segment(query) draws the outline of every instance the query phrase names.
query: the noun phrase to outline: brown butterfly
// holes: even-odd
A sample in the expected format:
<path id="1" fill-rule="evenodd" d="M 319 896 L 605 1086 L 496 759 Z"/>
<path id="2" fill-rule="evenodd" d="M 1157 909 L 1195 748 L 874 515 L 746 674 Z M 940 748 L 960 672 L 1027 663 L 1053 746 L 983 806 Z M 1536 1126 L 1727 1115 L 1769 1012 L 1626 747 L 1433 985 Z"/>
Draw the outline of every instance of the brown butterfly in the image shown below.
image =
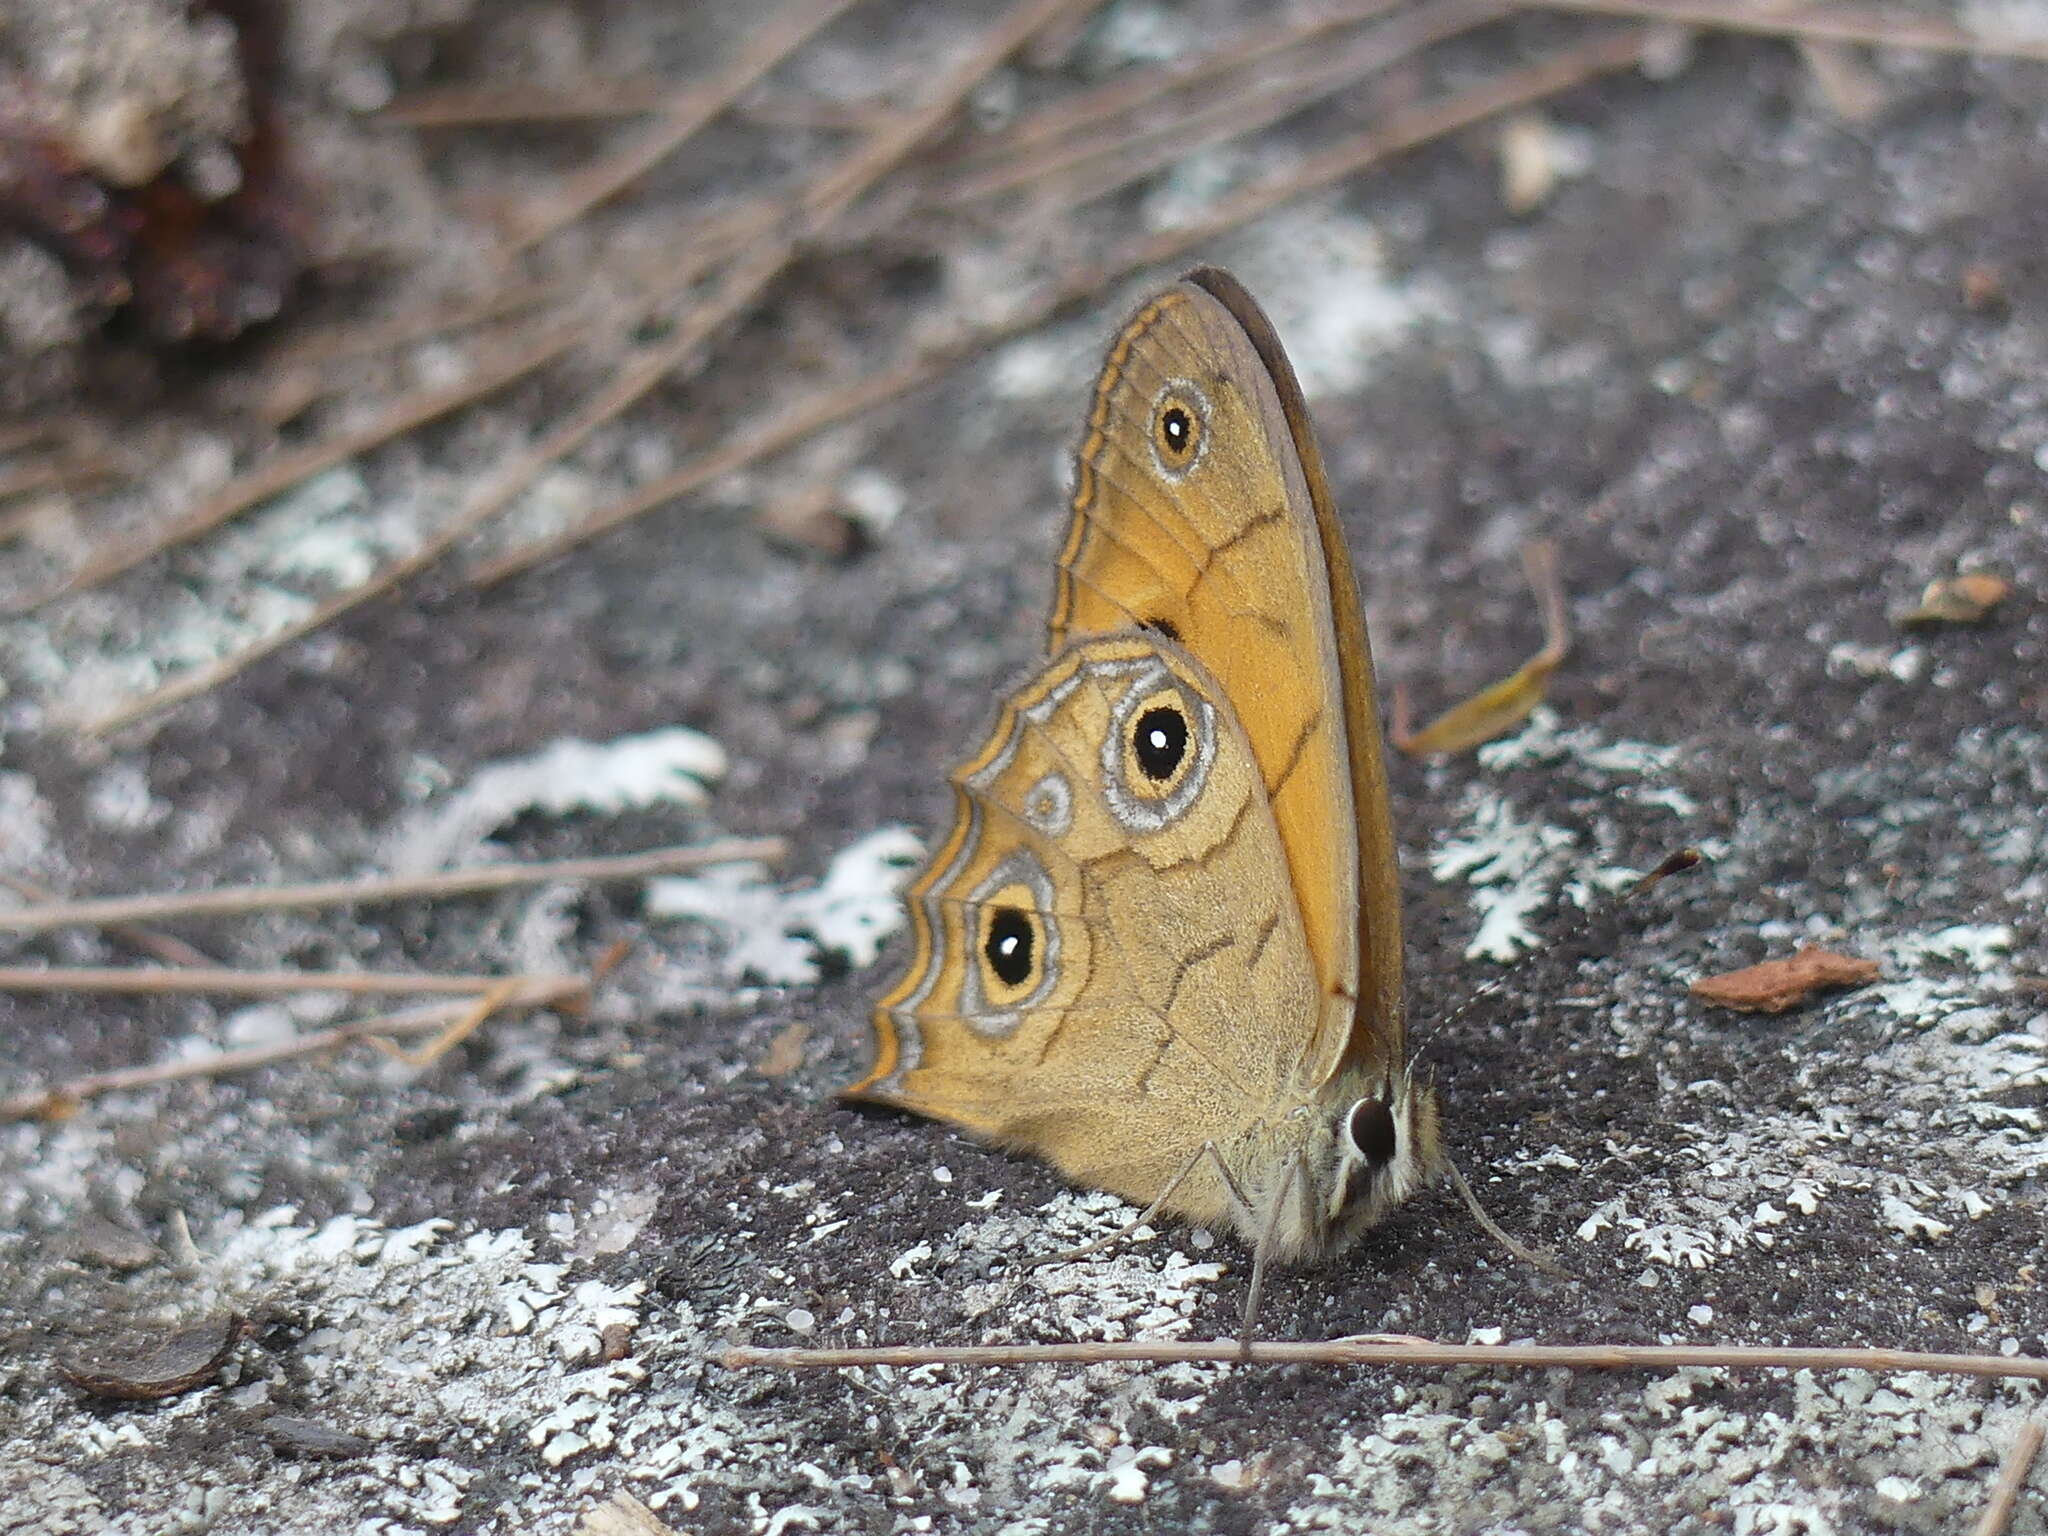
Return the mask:
<path id="1" fill-rule="evenodd" d="M 1208 1227 L 1234 1227 L 1256 1250 L 1254 1299 L 1266 1264 L 1304 1262 L 1338 1251 L 1444 1170 L 1435 1097 L 1406 1067 L 1398 881 L 1372 667 L 1354 575 L 1299 385 L 1267 316 L 1229 273 L 1203 268 L 1145 302 L 1114 340 L 1095 386 L 1048 627 L 1048 662 L 1004 701 L 986 745 L 952 775 L 958 818 L 907 894 L 915 946 L 905 975 L 876 1006 L 876 1063 L 848 1096 L 909 1109 L 1048 1160 L 1072 1180 Z"/>

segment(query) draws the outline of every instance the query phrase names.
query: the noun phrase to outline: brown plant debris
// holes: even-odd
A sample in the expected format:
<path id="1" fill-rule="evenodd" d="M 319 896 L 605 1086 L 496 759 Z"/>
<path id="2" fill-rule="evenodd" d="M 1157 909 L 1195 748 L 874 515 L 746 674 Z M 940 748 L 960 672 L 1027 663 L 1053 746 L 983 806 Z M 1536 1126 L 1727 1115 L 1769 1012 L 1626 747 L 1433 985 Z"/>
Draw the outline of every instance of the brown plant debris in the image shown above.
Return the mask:
<path id="1" fill-rule="evenodd" d="M 1543 646 L 1514 673 L 1456 705 L 1418 732 L 1410 728 L 1408 698 L 1404 687 L 1396 690 L 1389 737 L 1398 749 L 1415 757 L 1464 751 L 1499 737 L 1523 722 L 1545 698 L 1550 677 L 1568 654 L 1570 636 L 1568 614 L 1553 544 L 1540 540 L 1524 549 L 1525 571 L 1542 610 L 1545 638 Z"/>
<path id="2" fill-rule="evenodd" d="M 1823 990 L 1859 987 L 1876 978 L 1880 969 L 1876 962 L 1831 952 L 1814 946 L 1801 946 L 1793 955 L 1695 981 L 1689 988 L 1691 995 L 1711 1004 L 1746 1012 L 1781 1013 L 1801 1004 Z"/>
<path id="3" fill-rule="evenodd" d="M 280 1450 L 299 1457 L 335 1460 L 350 1459 L 368 1454 L 376 1448 L 375 1442 L 365 1437 L 311 1420 L 290 1415 L 274 1414 L 264 1419 L 260 1427 L 264 1437 Z"/>
<path id="4" fill-rule="evenodd" d="M 1903 626 L 1926 626 L 1942 624 L 1969 624 L 1981 622 L 2012 592 L 2010 582 L 1989 573 L 1971 572 L 1937 579 L 1926 586 L 1916 607 L 1900 615 L 1897 621 Z"/>
<path id="5" fill-rule="evenodd" d="M 246 1320 L 233 1313 L 221 1313 L 175 1329 L 126 1349 L 118 1348 L 90 1357 L 74 1357 L 58 1362 L 57 1371 L 71 1385 L 93 1396 L 126 1401 L 147 1401 L 179 1395 L 211 1383 L 229 1359 L 246 1330 Z"/>
<path id="6" fill-rule="evenodd" d="M 663 1522 L 645 1505 L 630 1494 L 621 1492 L 585 1513 L 576 1526 L 574 1536 L 676 1536 L 672 1528 Z"/>

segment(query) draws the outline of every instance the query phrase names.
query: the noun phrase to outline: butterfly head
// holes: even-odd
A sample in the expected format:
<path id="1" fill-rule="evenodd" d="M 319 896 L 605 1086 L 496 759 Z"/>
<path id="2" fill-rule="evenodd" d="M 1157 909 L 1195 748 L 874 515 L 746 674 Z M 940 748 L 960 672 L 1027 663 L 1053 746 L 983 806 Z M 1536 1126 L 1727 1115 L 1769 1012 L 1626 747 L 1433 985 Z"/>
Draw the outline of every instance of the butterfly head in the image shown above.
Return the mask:
<path id="1" fill-rule="evenodd" d="M 1331 1127 L 1330 1160 L 1323 1213 L 1326 1250 L 1341 1250 L 1403 1202 L 1435 1180 L 1443 1166 L 1435 1090 L 1400 1072 L 1376 1082 L 1366 1081 L 1355 1096 L 1347 1095 Z"/>

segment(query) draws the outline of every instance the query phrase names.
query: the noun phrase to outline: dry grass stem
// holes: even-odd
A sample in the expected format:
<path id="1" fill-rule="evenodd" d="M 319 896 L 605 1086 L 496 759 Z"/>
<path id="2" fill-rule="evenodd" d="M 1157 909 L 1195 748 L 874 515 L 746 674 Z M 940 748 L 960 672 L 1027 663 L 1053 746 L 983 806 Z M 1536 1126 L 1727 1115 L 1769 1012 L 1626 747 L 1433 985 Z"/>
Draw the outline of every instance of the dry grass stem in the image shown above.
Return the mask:
<path id="1" fill-rule="evenodd" d="M 258 971 L 224 968 L 0 967 L 0 992 L 82 992 L 145 995 L 271 996 L 294 993 L 328 992 L 352 995 L 473 995 L 488 992 L 505 978 L 487 975 L 335 971 Z M 518 979 L 524 989 L 551 990 L 573 981 L 579 989 L 587 984 L 580 977 L 536 976 Z"/>
<path id="2" fill-rule="evenodd" d="M 1002 132 L 972 144 L 959 161 L 962 170 L 985 171 L 1015 161 L 1027 149 L 1136 112 L 1162 98 L 1253 65 L 1328 34 L 1384 14 L 1403 0 L 1369 0 L 1318 14 L 1285 31 L 1259 27 L 1213 51 L 1191 59 L 1180 59 L 1152 68 L 1124 71 L 1094 89 L 1081 91 L 1039 109 Z"/>
<path id="3" fill-rule="evenodd" d="M 182 966 L 212 966 L 212 959 L 183 940 L 123 921 L 114 921 L 103 925 L 109 933 L 167 965 Z M 57 893 L 15 876 L 0 874 L 0 882 L 28 903 L 61 905 L 65 901 Z M 0 918 L 9 914 L 0 911 Z"/>
<path id="4" fill-rule="evenodd" d="M 167 1082 L 221 1076 L 334 1050 L 360 1041 L 441 1032 L 475 1011 L 476 1003 L 465 998 L 382 1015 L 264 1045 L 219 1052 L 208 1056 L 79 1076 L 48 1089 L 19 1093 L 0 1100 L 0 1121 L 63 1116 L 93 1097 Z M 518 983 L 520 989 L 501 1006 L 508 1008 L 541 1008 L 574 1001 L 584 995 L 587 985 L 583 978 L 529 978 Z"/>
<path id="5" fill-rule="evenodd" d="M 386 1038 L 374 1035 L 368 1037 L 372 1045 L 405 1065 L 422 1070 L 432 1065 L 478 1029 L 484 1022 L 511 1002 L 519 993 L 522 984 L 518 978 L 508 978 L 488 990 L 418 1051 L 409 1051 Z"/>
<path id="6" fill-rule="evenodd" d="M 971 342 L 921 352 L 879 373 L 872 373 L 843 386 L 827 388 L 751 432 L 743 434 L 614 503 L 593 512 L 580 523 L 557 534 L 522 545 L 476 567 L 469 579 L 477 587 L 488 587 L 550 561 L 638 517 L 678 499 L 727 474 L 781 452 L 829 428 L 875 408 L 937 378 L 964 359 L 1005 336 L 1040 322 L 1035 311 L 1029 324 L 976 334 Z"/>
<path id="7" fill-rule="evenodd" d="M 1973 1529 L 1973 1536 L 2005 1536 L 2034 1462 L 2043 1444 L 2044 1426 L 2042 1419 L 2034 1418 L 2025 1423 L 2005 1461 L 1986 1507 Z"/>
<path id="8" fill-rule="evenodd" d="M 1570 640 L 1569 617 L 1554 544 L 1540 539 L 1524 547 L 1526 575 L 1541 610 L 1545 638 L 1541 647 L 1514 673 L 1445 711 L 1421 731 L 1410 729 L 1409 694 L 1404 684 L 1395 687 L 1388 739 L 1402 752 L 1422 756 L 1463 752 L 1500 737 L 1526 720 L 1546 695 L 1549 680 L 1567 656 Z"/>
<path id="9" fill-rule="evenodd" d="M 512 251 L 526 250 L 619 193 L 678 150 L 778 64 L 857 0 L 797 0 L 752 30 L 738 57 L 707 81 L 695 82 L 674 93 L 656 122 L 625 149 L 586 168 L 524 220 L 508 244 Z"/>
<path id="10" fill-rule="evenodd" d="M 751 433 L 744 434 L 555 535 L 518 547 L 479 566 L 470 579 L 478 586 L 491 586 L 556 558 L 722 476 L 779 453 L 820 432 L 932 382 L 963 361 L 1045 323 L 1062 310 L 1091 297 L 1131 273 L 1171 260 L 1273 209 L 1432 140 L 1577 86 L 1598 75 L 1630 67 L 1640 58 L 1642 35 L 1633 31 L 1605 37 L 1476 87 L 1395 115 L 1379 128 L 1314 157 L 1288 176 L 1244 189 L 1197 222 L 1132 241 L 1099 266 L 1081 270 L 1006 320 L 909 356 L 885 370 L 818 392 Z"/>
<path id="11" fill-rule="evenodd" d="M 493 323 L 570 297 L 569 286 L 557 278 L 505 286 L 482 297 L 434 307 L 421 312 L 396 315 L 381 321 L 339 323 L 308 335 L 269 359 L 258 412 L 273 427 L 293 417 L 342 382 L 327 367 L 337 361 L 376 354 Z"/>
<path id="12" fill-rule="evenodd" d="M 524 863 L 495 864 L 405 877 L 371 877 L 280 886 L 249 886 L 50 902 L 25 908 L 0 911 L 0 931 L 30 933 L 74 926 L 111 927 L 138 922 L 198 917 L 221 917 L 279 910 L 368 905 L 476 894 L 557 882 L 623 882 L 739 861 L 779 862 L 786 855 L 786 844 L 779 838 L 729 838 L 702 844 L 667 847 L 631 854 Z"/>
<path id="13" fill-rule="evenodd" d="M 300 618 L 230 656 L 196 668 L 79 726 L 84 733 L 95 736 L 117 730 L 211 690 L 262 658 L 325 626 L 337 617 L 413 579 L 505 508 L 553 462 L 640 398 L 685 361 L 717 328 L 737 317 L 785 267 L 798 248 L 798 234 L 782 233 L 740 256 L 709 299 L 683 316 L 673 337 L 634 362 L 572 417 L 489 482 L 463 509 L 410 556 L 393 562 L 364 585 L 330 598 Z M 941 79 L 923 107 L 891 120 L 812 181 L 796 200 L 796 229 L 805 239 L 817 236 L 958 109 L 970 92 L 1041 26 L 1072 9 L 1075 0 L 1023 0 L 958 67 Z M 670 283 L 678 291 L 696 276 L 688 261 Z M 771 222 L 764 213 L 746 208 L 741 220 Z"/>
<path id="14" fill-rule="evenodd" d="M 1220 92 L 1174 120 L 1149 127 L 1114 121 L 1096 133 L 1019 159 L 941 191 L 941 201 L 951 204 L 970 202 L 1082 169 L 1063 201 L 1078 205 L 1110 194 L 1202 149 L 1257 132 L 1453 36 L 1499 18 L 1510 7 L 1502 0 L 1440 0 L 1391 18 L 1336 51 L 1310 59 L 1285 75 L 1238 90 Z"/>
<path id="15" fill-rule="evenodd" d="M 478 126 L 614 118 L 662 110 L 674 104 L 677 94 L 673 81 L 655 78 L 597 80 L 569 87 L 553 88 L 518 82 L 499 85 L 459 85 L 411 91 L 395 99 L 377 115 L 380 120 L 400 126 L 423 128 Z"/>
<path id="16" fill-rule="evenodd" d="M 106 462 L 59 459 L 24 465 L 0 472 L 0 500 L 6 500 L 38 491 L 54 489 L 76 489 L 117 477 L 120 472 L 112 465 Z"/>
<path id="17" fill-rule="evenodd" d="M 391 403 L 367 424 L 282 454 L 234 478 L 184 515 L 134 540 L 117 545 L 94 556 L 57 589 L 38 601 L 37 607 L 61 595 L 98 586 L 167 551 L 197 539 L 235 517 L 313 475 L 504 388 L 558 358 L 589 337 L 589 323 L 581 318 L 555 325 L 499 357 L 482 362 L 461 382 L 416 392 Z"/>
<path id="18" fill-rule="evenodd" d="M 1830 41 L 1909 50 L 1982 55 L 2048 61 L 2048 42 L 2017 36 L 1999 38 L 1925 16 L 1901 16 L 1874 9 L 1833 6 L 1819 10 L 1700 3 L 1690 0 L 1523 0 L 1529 9 L 1563 10 L 1775 37 Z"/>
<path id="19" fill-rule="evenodd" d="M 1455 1345 L 1402 1336 L 1369 1336 L 1316 1342 L 1222 1340 L 960 1346 L 884 1346 L 864 1348 L 727 1348 L 719 1358 L 728 1368 L 837 1369 L 861 1367 L 1088 1365 L 1122 1362 L 1171 1364 L 1215 1362 L 1290 1365 L 1360 1365 L 1545 1370 L 1549 1369 L 1670 1371 L 1689 1367 L 1794 1370 L 1916 1371 L 1990 1379 L 2048 1380 L 2048 1358 L 1936 1353 L 1884 1349 L 1747 1346 L 1541 1345 Z"/>

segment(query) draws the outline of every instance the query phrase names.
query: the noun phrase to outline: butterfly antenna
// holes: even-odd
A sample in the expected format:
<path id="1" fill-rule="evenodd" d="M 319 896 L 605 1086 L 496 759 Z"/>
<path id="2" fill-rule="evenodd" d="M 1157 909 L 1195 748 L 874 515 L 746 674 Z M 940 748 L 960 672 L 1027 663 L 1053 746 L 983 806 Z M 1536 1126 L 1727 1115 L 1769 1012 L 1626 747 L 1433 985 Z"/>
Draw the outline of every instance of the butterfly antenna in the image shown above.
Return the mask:
<path id="1" fill-rule="evenodd" d="M 1507 1252 L 1540 1271 L 1565 1279 L 1580 1278 L 1550 1254 L 1521 1243 L 1497 1223 L 1483 1207 L 1466 1177 L 1446 1153 L 1440 1159 L 1447 1177 L 1478 1225 Z M 1641 896 L 1671 876 L 1691 870 L 1703 860 L 1698 848 L 1686 847 L 1671 854 L 1649 872 L 1636 880 L 1612 902 L 1582 911 L 1577 919 L 1545 949 L 1524 957 L 1525 961 L 1538 953 L 1550 953 L 1577 936 L 1598 919 L 1603 918 Z M 1519 965 L 1477 989 L 1432 1029 L 1430 1041 L 1451 1023 L 1465 1016 L 1475 1005 L 1512 979 Z M 1424 1040 L 1411 1059 L 1410 1071 L 1430 1040 Z"/>
<path id="2" fill-rule="evenodd" d="M 1478 1005 L 1507 986 L 1528 963 L 1564 948 L 1596 923 L 1607 919 L 1670 877 L 1691 870 L 1702 862 L 1703 856 L 1697 847 L 1685 847 L 1670 854 L 1649 872 L 1636 879 L 1613 900 L 1584 909 L 1546 945 L 1526 953 L 1512 965 L 1471 992 L 1456 1007 L 1436 1021 L 1410 1053 L 1410 1069 L 1444 1030 L 1466 1017 Z"/>

